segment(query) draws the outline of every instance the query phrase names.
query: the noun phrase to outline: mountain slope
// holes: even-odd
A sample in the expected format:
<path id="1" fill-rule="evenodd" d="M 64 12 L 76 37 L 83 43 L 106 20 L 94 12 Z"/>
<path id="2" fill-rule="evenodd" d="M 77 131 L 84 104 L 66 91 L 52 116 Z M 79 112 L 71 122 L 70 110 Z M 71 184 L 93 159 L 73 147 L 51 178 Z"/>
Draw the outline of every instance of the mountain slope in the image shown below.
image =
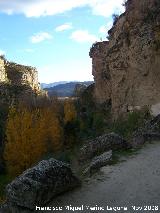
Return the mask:
<path id="1" fill-rule="evenodd" d="M 71 82 L 63 84 L 60 84 L 50 88 L 45 88 L 45 89 L 48 93 L 49 96 L 55 96 L 55 95 L 59 97 L 69 97 L 73 95 L 74 93 L 75 88 L 77 84 L 87 85 L 86 86 L 86 87 L 93 83 L 92 81 L 88 81 L 84 82 Z"/>
<path id="2" fill-rule="evenodd" d="M 53 87 L 58 85 L 63 84 L 70 83 L 67 81 L 58 81 L 60 82 L 47 83 L 49 84 L 45 83 L 41 83 L 41 87 L 42 89 L 47 88 Z"/>

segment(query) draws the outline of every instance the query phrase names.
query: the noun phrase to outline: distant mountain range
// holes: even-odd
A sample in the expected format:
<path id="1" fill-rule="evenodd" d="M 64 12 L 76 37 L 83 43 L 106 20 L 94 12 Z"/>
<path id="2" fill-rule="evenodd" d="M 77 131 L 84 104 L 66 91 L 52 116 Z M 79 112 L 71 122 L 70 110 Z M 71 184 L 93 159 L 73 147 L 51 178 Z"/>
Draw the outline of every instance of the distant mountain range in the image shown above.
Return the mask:
<path id="1" fill-rule="evenodd" d="M 46 88 L 50 88 L 58 85 L 63 84 L 69 83 L 69 81 L 58 81 L 60 82 L 48 83 L 49 84 L 45 83 L 41 83 L 41 87 L 42 89 Z"/>
<path id="2" fill-rule="evenodd" d="M 59 97 L 69 97 L 73 95 L 75 90 L 75 88 L 77 84 L 81 84 L 87 86 L 88 86 L 93 83 L 93 81 L 89 81 L 79 82 L 78 81 L 72 82 L 68 82 L 62 81 L 64 82 L 58 82 L 47 84 L 42 83 L 40 87 L 47 91 L 48 91 L 48 95 L 51 96 L 55 96 L 55 95 Z"/>

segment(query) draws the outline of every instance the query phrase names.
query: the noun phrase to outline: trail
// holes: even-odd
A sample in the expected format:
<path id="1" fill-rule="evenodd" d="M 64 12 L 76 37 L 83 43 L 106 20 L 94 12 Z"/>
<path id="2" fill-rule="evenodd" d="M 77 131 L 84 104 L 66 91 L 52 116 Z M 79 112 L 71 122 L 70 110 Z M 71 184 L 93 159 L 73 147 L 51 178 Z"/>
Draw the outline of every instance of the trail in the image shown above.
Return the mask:
<path id="1" fill-rule="evenodd" d="M 54 206 L 63 207 L 63 211 L 51 211 L 54 212 L 74 212 L 71 210 L 69 211 L 65 209 L 65 206 L 70 205 L 73 207 L 77 207 L 83 205 L 83 211 L 73 211 L 76 212 L 83 212 L 87 213 L 94 212 L 160 212 L 160 142 L 156 142 L 147 145 L 137 152 L 138 153 L 131 156 L 123 157 L 123 161 L 112 166 L 108 166 L 101 168 L 100 172 L 91 178 L 87 179 L 82 185 L 82 187 L 70 192 L 64 194 L 58 197 L 52 202 L 47 206 Z M 127 207 L 128 211 L 124 211 L 123 209 L 115 211 L 113 210 L 111 211 L 107 210 L 107 206 L 110 207 Z M 159 210 L 158 211 L 146 211 L 144 206 L 152 206 L 152 209 L 154 210 L 154 206 L 159 206 Z M 90 206 L 98 208 L 99 207 L 104 207 L 104 210 L 98 210 L 92 211 L 86 209 L 86 206 Z M 133 211 L 132 206 L 140 207 L 139 211 Z M 143 209 L 140 211 L 141 207 Z M 145 207 L 148 209 L 149 207 Z"/>

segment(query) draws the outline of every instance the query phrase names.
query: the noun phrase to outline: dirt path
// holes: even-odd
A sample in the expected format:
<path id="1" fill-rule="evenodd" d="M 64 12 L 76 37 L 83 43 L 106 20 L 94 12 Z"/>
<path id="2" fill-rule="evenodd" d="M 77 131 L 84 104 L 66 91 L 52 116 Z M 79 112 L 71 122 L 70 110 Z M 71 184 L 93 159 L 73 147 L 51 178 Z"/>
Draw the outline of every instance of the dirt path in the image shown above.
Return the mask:
<path id="1" fill-rule="evenodd" d="M 75 207 L 82 207 L 83 211 L 73 211 L 76 212 L 160 212 L 160 143 L 156 142 L 157 143 L 148 144 L 135 155 L 127 157 L 127 160 L 119 163 L 113 166 L 109 166 L 103 167 L 99 173 L 90 179 L 86 180 L 82 187 L 73 191 L 60 196 L 53 202 L 48 205 L 56 207 L 54 206 L 62 207 L 63 211 L 51 211 L 54 212 L 74 212 L 71 210 L 67 210 L 65 206 L 71 205 Z M 114 210 L 107 210 L 107 206 L 112 207 L 128 207 L 128 210 L 126 211 L 122 208 L 116 211 Z M 154 210 L 154 206 L 159 206 L 159 210 L 157 211 L 146 211 L 144 206 L 152 206 L 152 209 Z M 143 207 L 141 211 L 133 211 L 132 206 Z M 86 206 L 90 206 L 95 207 L 95 210 L 87 210 Z M 97 207 L 105 207 L 101 209 L 101 210 Z"/>

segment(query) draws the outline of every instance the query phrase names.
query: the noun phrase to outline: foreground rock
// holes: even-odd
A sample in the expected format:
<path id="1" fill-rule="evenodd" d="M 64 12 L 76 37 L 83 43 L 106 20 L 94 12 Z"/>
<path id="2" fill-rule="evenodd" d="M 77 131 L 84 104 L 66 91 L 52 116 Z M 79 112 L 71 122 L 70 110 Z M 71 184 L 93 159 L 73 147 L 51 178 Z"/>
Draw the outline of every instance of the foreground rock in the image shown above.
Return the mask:
<path id="1" fill-rule="evenodd" d="M 95 156 L 110 150 L 115 150 L 124 149 L 128 148 L 128 143 L 121 137 L 118 134 L 112 133 L 108 134 L 105 134 L 96 138 L 96 139 L 89 141 L 81 148 L 80 153 L 79 159 L 80 163 L 93 158 Z"/>
<path id="2" fill-rule="evenodd" d="M 30 169 L 26 170 L 23 174 L 18 177 L 6 187 L 6 192 L 7 202 L 8 208 L 13 208 L 10 206 L 17 206 L 29 209 L 35 209 L 36 206 L 43 206 L 53 198 L 57 195 L 61 193 L 72 189 L 80 184 L 80 182 L 73 174 L 69 166 L 63 162 L 53 159 L 45 160 L 41 161 L 38 165 Z"/>
<path id="3" fill-rule="evenodd" d="M 105 166 L 111 161 L 112 157 L 112 150 L 109 151 L 104 153 L 98 156 L 93 158 L 89 167 L 84 171 L 84 175 L 88 174 L 91 175 L 96 171 L 102 167 Z"/>

